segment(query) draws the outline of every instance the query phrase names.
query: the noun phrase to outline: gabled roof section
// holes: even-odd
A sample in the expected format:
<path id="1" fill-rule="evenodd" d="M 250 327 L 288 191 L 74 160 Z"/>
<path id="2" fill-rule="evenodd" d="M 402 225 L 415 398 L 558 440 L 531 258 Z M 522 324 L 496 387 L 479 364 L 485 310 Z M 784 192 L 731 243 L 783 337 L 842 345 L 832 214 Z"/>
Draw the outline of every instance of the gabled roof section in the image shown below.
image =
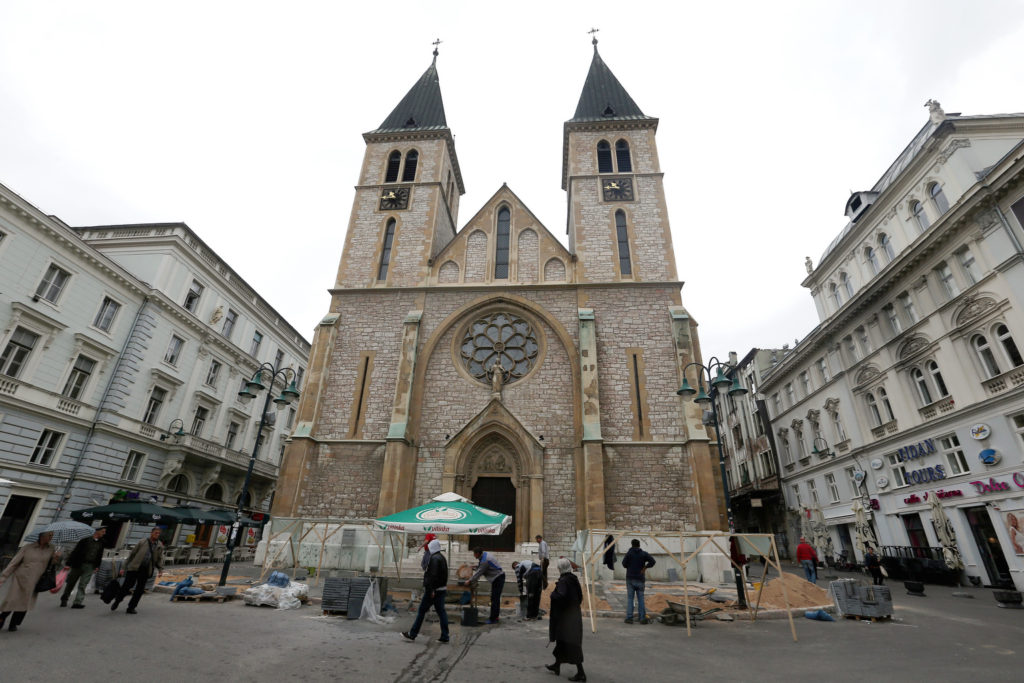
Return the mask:
<path id="1" fill-rule="evenodd" d="M 447 125 L 436 66 L 437 53 L 435 49 L 433 62 L 390 114 L 377 129 L 367 134 L 372 134 L 447 129 Z"/>
<path id="2" fill-rule="evenodd" d="M 647 119 L 652 117 L 646 116 L 600 57 L 595 39 L 593 59 L 574 115 L 570 122 Z"/>

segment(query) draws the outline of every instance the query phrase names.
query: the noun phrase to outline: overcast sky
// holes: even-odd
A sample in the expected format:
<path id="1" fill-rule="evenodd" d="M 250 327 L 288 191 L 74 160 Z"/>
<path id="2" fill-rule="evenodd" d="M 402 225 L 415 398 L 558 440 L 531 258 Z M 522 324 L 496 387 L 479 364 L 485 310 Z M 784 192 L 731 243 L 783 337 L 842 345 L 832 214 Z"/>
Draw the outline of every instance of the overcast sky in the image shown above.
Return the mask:
<path id="1" fill-rule="evenodd" d="M 818 322 L 809 293 L 801 287 L 805 255 L 816 260 L 845 223 L 843 208 L 850 190 L 869 189 L 927 119 L 926 100 L 936 98 L 948 112 L 976 114 L 1024 111 L 1024 5 L 1021 1 L 691 2 L 301 2 L 137 2 L 5 0 L 0 5 L 0 181 L 43 210 L 75 225 L 184 221 L 306 336 L 326 312 L 365 146 L 360 134 L 376 128 L 431 62 L 432 40 L 440 37 L 439 78 L 466 185 L 460 228 L 505 181 L 560 240 L 566 241 L 565 193 L 560 189 L 562 123 L 572 116 L 592 57 L 589 29 L 597 26 L 602 57 L 646 114 L 660 118 L 658 143 L 685 305 L 698 322 L 705 357 L 791 343 Z"/>

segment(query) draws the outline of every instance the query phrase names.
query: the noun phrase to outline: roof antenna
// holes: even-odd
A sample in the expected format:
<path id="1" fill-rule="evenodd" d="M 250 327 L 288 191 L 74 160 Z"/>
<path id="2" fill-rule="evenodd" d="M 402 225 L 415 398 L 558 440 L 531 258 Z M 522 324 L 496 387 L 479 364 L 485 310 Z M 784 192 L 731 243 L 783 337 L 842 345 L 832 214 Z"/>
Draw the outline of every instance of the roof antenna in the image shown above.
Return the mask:
<path id="1" fill-rule="evenodd" d="M 435 60 L 439 53 L 438 50 L 438 46 L 443 42 L 438 38 L 432 43 L 434 47 L 433 54 L 433 56 Z"/>
<path id="2" fill-rule="evenodd" d="M 593 28 L 587 33 L 592 35 L 592 43 L 596 53 L 598 41 L 596 37 L 596 33 L 601 29 Z"/>

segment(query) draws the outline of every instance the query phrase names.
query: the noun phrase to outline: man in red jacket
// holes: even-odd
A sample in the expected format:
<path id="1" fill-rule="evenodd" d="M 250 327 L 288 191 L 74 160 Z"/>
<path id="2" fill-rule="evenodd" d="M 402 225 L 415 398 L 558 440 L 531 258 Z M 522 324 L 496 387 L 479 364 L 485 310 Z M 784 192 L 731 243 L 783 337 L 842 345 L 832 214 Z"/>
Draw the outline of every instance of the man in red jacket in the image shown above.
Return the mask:
<path id="1" fill-rule="evenodd" d="M 805 573 L 806 580 L 812 583 L 816 583 L 816 571 L 818 560 L 815 550 L 806 540 L 807 539 L 801 536 L 799 545 L 797 547 L 797 559 L 803 568 Z"/>

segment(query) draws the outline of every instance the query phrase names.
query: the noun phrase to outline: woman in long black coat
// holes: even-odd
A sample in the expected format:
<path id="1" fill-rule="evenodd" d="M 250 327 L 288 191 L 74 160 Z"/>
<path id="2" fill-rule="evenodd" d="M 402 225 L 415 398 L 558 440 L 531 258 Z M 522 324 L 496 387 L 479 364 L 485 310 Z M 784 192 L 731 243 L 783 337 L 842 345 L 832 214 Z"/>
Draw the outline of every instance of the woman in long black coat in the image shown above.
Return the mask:
<path id="1" fill-rule="evenodd" d="M 568 559 L 560 558 L 557 565 L 560 575 L 556 585 L 551 594 L 551 603 L 549 627 L 549 640 L 556 643 L 554 650 L 555 663 L 545 667 L 558 676 L 561 664 L 576 664 L 577 674 L 569 678 L 570 681 L 587 681 L 583 667 L 582 636 L 582 590 L 578 580 L 571 570 L 571 565 Z"/>

